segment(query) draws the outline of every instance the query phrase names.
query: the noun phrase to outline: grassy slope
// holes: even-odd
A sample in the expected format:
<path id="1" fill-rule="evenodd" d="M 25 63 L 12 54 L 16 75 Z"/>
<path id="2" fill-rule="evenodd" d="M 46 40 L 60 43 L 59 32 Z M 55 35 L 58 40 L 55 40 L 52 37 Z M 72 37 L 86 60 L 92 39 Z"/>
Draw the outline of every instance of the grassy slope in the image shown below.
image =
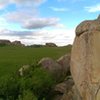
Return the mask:
<path id="1" fill-rule="evenodd" d="M 0 47 L 0 77 L 4 75 L 6 75 L 13 72 L 19 68 L 23 65 L 27 64 L 31 64 L 35 62 L 33 61 L 39 61 L 41 58 L 46 57 L 53 57 L 51 58 L 56 59 L 65 54 L 70 52 L 71 47 L 60 47 L 50 48 L 44 47 L 38 48 L 22 47 L 7 46 L 3 47 Z"/>

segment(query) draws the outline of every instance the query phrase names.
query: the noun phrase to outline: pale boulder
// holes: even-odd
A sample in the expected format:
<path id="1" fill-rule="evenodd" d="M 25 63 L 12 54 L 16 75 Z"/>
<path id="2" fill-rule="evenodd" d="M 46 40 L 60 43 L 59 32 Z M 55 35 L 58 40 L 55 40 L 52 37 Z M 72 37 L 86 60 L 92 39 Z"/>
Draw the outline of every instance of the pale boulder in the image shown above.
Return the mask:
<path id="1" fill-rule="evenodd" d="M 71 73 L 74 80 L 76 86 L 79 92 L 82 99 L 83 100 L 100 100 L 100 16 L 95 20 L 82 22 L 76 29 L 76 37 L 74 41 L 73 48 L 72 46 L 71 59 Z"/>

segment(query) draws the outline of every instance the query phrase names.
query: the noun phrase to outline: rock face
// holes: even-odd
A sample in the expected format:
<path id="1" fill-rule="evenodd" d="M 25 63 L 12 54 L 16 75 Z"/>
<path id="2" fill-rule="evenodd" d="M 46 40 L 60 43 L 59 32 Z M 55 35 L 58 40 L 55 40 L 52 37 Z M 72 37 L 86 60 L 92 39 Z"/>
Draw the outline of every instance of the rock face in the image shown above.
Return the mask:
<path id="1" fill-rule="evenodd" d="M 71 73 L 74 80 L 76 86 L 79 92 L 82 99 L 83 100 L 100 100 L 100 16 L 95 20 L 85 21 L 80 24 L 77 26 L 76 31 L 76 37 L 72 48 L 71 57 Z"/>

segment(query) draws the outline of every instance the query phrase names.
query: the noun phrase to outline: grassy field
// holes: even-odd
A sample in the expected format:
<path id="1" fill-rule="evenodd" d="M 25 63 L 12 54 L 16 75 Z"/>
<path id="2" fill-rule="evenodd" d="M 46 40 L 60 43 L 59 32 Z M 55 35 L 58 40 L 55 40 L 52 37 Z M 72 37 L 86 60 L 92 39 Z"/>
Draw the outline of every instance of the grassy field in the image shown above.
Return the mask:
<path id="1" fill-rule="evenodd" d="M 31 64 L 35 62 L 40 60 L 41 58 L 46 57 L 50 57 L 54 59 L 57 59 L 62 56 L 70 52 L 71 51 L 71 47 L 51 47 L 53 48 L 47 47 L 36 48 L 28 47 L 24 47 L 8 46 L 3 46 L 5 47 L 0 47 L 0 77 L 6 75 L 7 75 L 16 71 L 17 70 L 23 65 L 27 64 Z"/>

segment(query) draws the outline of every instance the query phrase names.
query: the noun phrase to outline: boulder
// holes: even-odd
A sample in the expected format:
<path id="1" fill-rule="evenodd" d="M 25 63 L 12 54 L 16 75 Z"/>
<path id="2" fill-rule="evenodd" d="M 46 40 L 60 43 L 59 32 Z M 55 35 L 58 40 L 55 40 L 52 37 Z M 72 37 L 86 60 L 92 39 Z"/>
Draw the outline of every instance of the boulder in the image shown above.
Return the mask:
<path id="1" fill-rule="evenodd" d="M 69 95 L 68 93 L 71 91 L 74 84 L 73 80 L 71 79 L 73 78 L 70 78 L 66 80 L 61 83 L 57 84 L 54 88 L 54 91 L 55 95 L 53 96 L 53 100 L 71 100 L 73 99 L 68 99 Z M 73 96 L 71 95 L 70 95 L 71 97 Z M 58 99 L 58 97 L 59 97 L 59 98 Z"/>
<path id="2" fill-rule="evenodd" d="M 63 94 L 66 92 L 69 92 L 67 91 L 71 90 L 72 86 L 74 85 L 74 81 L 70 78 L 70 79 L 63 81 L 65 82 L 60 83 L 55 86 L 54 90 Z"/>
<path id="3" fill-rule="evenodd" d="M 62 71 L 65 76 L 69 74 L 70 74 L 70 54 L 66 54 L 68 55 L 65 55 L 59 58 L 57 61 L 61 66 L 62 67 Z"/>
<path id="4" fill-rule="evenodd" d="M 50 72 L 55 78 L 55 79 L 59 80 L 63 77 L 62 74 L 62 68 L 57 62 L 50 58 L 46 57 L 47 58 L 42 58 L 39 62 L 38 64 L 43 68 Z"/>
<path id="5" fill-rule="evenodd" d="M 68 92 L 70 92 L 71 91 L 74 84 L 72 77 L 68 77 L 67 79 L 62 82 L 57 84 L 52 88 L 51 92 L 49 92 L 49 95 L 47 99 L 45 100 L 72 100 L 70 99 L 66 99 L 63 97 L 68 96 Z"/>
<path id="6" fill-rule="evenodd" d="M 76 35 L 72 49 L 71 56 L 71 73 L 75 83 L 75 85 L 77 88 L 79 92 L 82 99 L 83 100 L 100 100 L 100 16 L 95 20 L 85 21 L 78 25 L 76 29 Z"/>

